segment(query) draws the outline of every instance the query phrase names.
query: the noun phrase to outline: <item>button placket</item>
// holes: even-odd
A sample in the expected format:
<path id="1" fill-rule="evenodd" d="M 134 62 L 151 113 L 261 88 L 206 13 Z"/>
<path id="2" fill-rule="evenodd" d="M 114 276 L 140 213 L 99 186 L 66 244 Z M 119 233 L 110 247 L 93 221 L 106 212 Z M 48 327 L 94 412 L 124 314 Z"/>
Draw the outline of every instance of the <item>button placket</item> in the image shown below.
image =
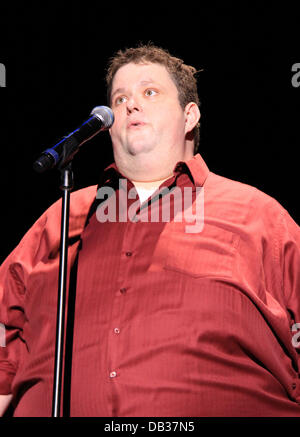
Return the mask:
<path id="1" fill-rule="evenodd" d="M 134 251 L 130 250 L 134 245 L 134 236 L 130 228 L 135 223 L 127 222 L 123 236 L 119 269 L 119 287 L 114 297 L 113 305 L 110 322 L 111 330 L 110 328 L 108 351 L 108 365 L 109 379 L 112 380 L 119 376 L 118 367 L 120 363 L 119 355 L 119 344 L 122 339 L 122 321 L 123 305 L 125 305 L 126 300 L 124 299 L 128 288 L 122 285 L 128 283 L 128 276 L 132 261 L 131 259 Z"/>

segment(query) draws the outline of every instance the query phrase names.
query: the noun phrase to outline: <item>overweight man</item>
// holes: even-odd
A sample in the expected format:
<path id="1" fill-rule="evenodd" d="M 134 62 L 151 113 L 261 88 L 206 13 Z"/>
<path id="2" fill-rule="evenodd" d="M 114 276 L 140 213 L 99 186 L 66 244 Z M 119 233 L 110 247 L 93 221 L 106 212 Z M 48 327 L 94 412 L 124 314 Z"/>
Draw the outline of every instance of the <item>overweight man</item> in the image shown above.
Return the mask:
<path id="1" fill-rule="evenodd" d="M 195 69 L 161 48 L 149 44 L 120 51 L 110 60 L 107 72 L 108 103 L 114 112 L 115 121 L 110 130 L 114 161 L 99 177 L 95 185 L 72 193 L 71 201 L 68 275 L 77 279 L 68 282 L 69 295 L 74 299 L 72 342 L 72 360 L 68 375 L 69 411 L 70 416 L 138 417 L 273 416 L 300 416 L 299 343 L 296 336 L 300 320 L 300 234 L 298 225 L 277 201 L 254 187 L 227 179 L 212 172 L 201 157 L 199 145 L 199 124 L 200 116 Z M 0 321 L 5 332 L 5 347 L 0 347 L 0 405 L 2 414 L 11 403 L 14 416 L 51 416 L 59 254 L 60 204 L 59 200 L 41 216 L 2 265 L 0 275 Z"/>

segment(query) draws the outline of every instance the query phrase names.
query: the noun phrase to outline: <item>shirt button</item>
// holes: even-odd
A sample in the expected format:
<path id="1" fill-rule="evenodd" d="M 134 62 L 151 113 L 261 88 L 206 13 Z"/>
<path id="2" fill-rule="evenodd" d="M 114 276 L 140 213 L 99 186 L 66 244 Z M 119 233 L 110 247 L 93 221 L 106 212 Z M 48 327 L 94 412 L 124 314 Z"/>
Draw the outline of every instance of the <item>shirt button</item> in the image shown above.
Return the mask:
<path id="1" fill-rule="evenodd" d="M 118 328 L 114 328 L 114 332 L 115 334 L 119 334 L 120 333 L 120 329 Z"/>
<path id="2" fill-rule="evenodd" d="M 125 294 L 127 290 L 125 289 L 127 288 L 121 288 L 120 291 L 121 294 Z"/>
<path id="3" fill-rule="evenodd" d="M 127 253 L 126 251 L 126 256 L 129 257 L 132 255 L 132 252 L 128 251 Z"/>
<path id="4" fill-rule="evenodd" d="M 110 372 L 109 376 L 111 377 L 109 378 L 113 378 L 117 376 L 117 373 L 115 371 L 111 371 L 113 372 Z"/>

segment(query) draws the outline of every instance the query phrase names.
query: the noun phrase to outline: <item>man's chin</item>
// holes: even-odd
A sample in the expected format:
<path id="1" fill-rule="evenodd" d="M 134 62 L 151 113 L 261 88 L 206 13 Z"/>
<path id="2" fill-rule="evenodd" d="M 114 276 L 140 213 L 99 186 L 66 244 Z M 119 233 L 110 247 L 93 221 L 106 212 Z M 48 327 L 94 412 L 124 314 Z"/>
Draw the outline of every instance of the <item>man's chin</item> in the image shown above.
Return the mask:
<path id="1" fill-rule="evenodd" d="M 152 151 L 154 146 L 148 143 L 135 143 L 133 144 L 129 144 L 127 149 L 129 154 L 132 156 L 136 156 L 146 154 Z"/>

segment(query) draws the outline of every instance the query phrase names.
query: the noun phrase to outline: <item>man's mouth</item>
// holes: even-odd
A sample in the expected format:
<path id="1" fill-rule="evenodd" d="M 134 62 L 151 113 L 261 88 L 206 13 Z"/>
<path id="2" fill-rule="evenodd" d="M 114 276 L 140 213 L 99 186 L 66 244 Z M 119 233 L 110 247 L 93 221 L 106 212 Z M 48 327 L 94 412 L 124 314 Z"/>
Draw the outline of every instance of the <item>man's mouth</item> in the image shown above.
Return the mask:
<path id="1" fill-rule="evenodd" d="M 133 129 L 140 128 L 144 126 L 145 126 L 146 123 L 145 123 L 141 121 L 132 121 L 128 123 L 127 128 L 129 129 Z"/>

